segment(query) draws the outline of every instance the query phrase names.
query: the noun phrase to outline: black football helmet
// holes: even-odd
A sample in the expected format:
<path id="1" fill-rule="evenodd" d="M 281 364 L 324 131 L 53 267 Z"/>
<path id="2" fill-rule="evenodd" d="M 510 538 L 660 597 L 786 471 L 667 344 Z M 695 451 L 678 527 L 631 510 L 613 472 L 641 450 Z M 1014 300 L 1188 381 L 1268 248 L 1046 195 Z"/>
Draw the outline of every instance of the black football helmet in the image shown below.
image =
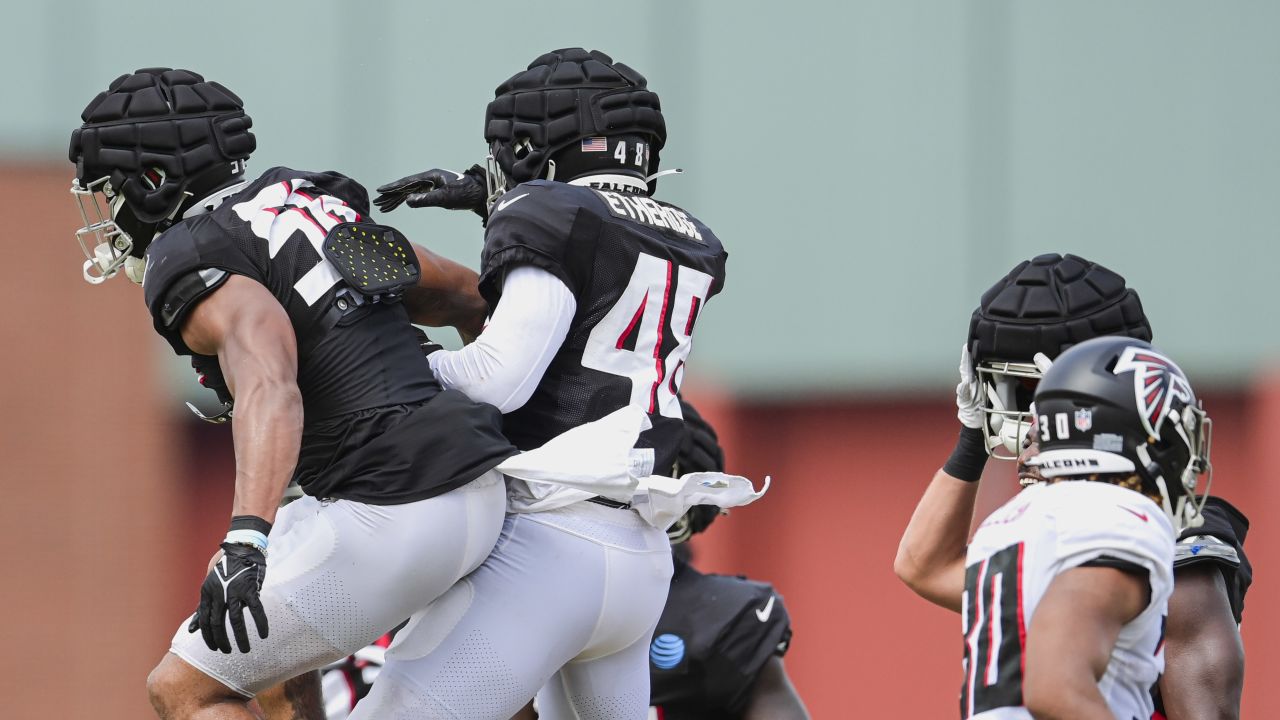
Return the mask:
<path id="1" fill-rule="evenodd" d="M 1040 381 L 1034 399 L 1040 453 L 1028 462 L 1035 465 L 1046 480 L 1076 476 L 1138 476 L 1144 493 L 1158 498 L 1177 530 L 1201 524 L 1200 512 L 1211 483 L 1210 447 L 1212 423 L 1195 395 L 1185 375 L 1175 363 L 1148 343 L 1124 337 L 1105 337 L 1086 341 L 1062 353 Z M 1209 476 L 1197 501 L 1199 475 Z"/>
<path id="2" fill-rule="evenodd" d="M 608 173 L 630 178 L 653 193 L 657 180 L 648 174 L 658 168 L 660 152 L 666 141 L 666 128 L 658 96 L 649 90 L 643 75 L 599 51 L 568 47 L 541 55 L 526 68 L 497 87 L 494 100 L 487 105 L 484 136 L 490 147 L 488 176 L 490 208 L 501 194 L 517 184 L 536 179 L 569 181 L 586 174 Z M 610 140 L 624 136 L 644 142 L 644 149 L 615 158 Z"/>
<path id="3" fill-rule="evenodd" d="M 980 304 L 971 317 L 968 346 L 978 380 L 986 418 L 983 426 L 988 452 L 995 458 L 1015 460 L 1031 423 L 1030 402 L 1041 373 L 1033 359 L 1040 352 L 1051 360 L 1077 343 L 1101 336 L 1118 335 L 1150 342 L 1152 333 L 1137 292 L 1126 287 L 1124 278 L 1105 267 L 1075 255 L 1044 254 L 1019 264 L 983 294 Z"/>
<path id="4" fill-rule="evenodd" d="M 133 281 L 142 282 L 142 259 L 149 242 L 195 202 L 231 184 L 243 174 L 244 163 L 256 147 L 249 116 L 245 114 L 240 98 L 223 86 L 186 69 L 148 68 L 118 77 L 83 110 L 83 125 L 72 133 L 68 157 L 77 167 L 71 189 L 85 225 L 75 234 L 87 259 L 83 266 L 85 280 L 97 284 L 116 274 L 122 266 Z"/>

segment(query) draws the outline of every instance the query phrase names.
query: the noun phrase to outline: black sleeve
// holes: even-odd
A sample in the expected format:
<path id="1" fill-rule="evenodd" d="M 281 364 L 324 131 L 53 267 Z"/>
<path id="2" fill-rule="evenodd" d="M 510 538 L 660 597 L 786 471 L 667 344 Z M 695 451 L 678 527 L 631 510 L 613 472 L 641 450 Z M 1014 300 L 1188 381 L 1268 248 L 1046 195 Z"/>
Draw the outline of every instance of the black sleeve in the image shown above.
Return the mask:
<path id="1" fill-rule="evenodd" d="M 250 259 L 236 249 L 231 238 L 225 237 L 213 223 L 188 221 L 175 225 L 152 242 L 147 251 L 144 281 L 144 298 L 151 313 L 156 331 L 165 338 L 179 355 L 192 355 L 181 338 L 182 323 L 199 301 L 223 284 L 230 274 L 241 274 L 262 282 L 261 273 Z"/>
<path id="2" fill-rule="evenodd" d="M 1206 501 L 1203 511 L 1204 521 L 1200 527 L 1184 529 L 1175 548 L 1174 563 L 1175 577 L 1180 568 L 1211 562 L 1223 574 L 1233 613 L 1237 623 L 1241 622 L 1245 596 L 1252 582 L 1252 568 L 1244 549 L 1244 543 L 1249 527 L 1249 522 L 1246 516 L 1229 502 L 1216 496 L 1210 496 Z"/>
<path id="3" fill-rule="evenodd" d="M 602 222 L 598 215 L 583 206 L 576 194 L 539 182 L 520 185 L 504 194 L 491 213 L 486 231 L 480 274 L 480 292 L 491 306 L 497 305 L 506 270 L 523 265 L 531 265 L 547 271 L 559 279 L 578 297 L 587 284 L 594 243 Z"/>

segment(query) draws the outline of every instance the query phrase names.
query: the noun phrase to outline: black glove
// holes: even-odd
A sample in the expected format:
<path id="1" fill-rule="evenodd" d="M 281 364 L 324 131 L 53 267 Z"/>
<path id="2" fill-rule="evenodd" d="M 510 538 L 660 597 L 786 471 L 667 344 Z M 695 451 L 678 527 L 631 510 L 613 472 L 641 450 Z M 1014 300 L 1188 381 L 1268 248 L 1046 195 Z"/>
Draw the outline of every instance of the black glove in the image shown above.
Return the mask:
<path id="1" fill-rule="evenodd" d="M 379 196 L 373 201 L 382 212 L 389 212 L 405 202 L 410 208 L 439 207 L 452 210 L 469 209 L 487 221 L 486 201 L 488 196 L 487 172 L 478 165 L 474 165 L 461 174 L 449 170 L 431 169 L 378 187 Z"/>
<path id="2" fill-rule="evenodd" d="M 725 467 L 725 459 L 723 450 L 720 446 L 716 432 L 711 426 L 696 410 L 692 405 L 680 398 L 680 402 L 684 421 L 684 432 L 676 462 L 679 475 L 696 472 L 723 472 Z"/>
<path id="3" fill-rule="evenodd" d="M 193 355 L 191 361 L 199 382 L 203 386 L 214 391 L 219 400 L 223 404 L 222 410 L 211 415 L 206 414 L 190 402 L 186 403 L 187 407 L 199 418 L 208 422 L 219 424 L 228 422 L 232 417 L 234 406 L 234 402 L 228 386 L 220 368 L 217 358 L 213 356 Z"/>
<path id="4" fill-rule="evenodd" d="M 265 537 L 271 525 L 261 518 L 249 516 L 234 517 L 227 540 L 235 538 L 237 532 L 258 532 L 262 537 L 262 546 L 231 541 L 222 542 L 223 556 L 216 562 L 202 584 L 198 608 L 188 627 L 189 632 L 200 631 L 209 649 L 231 654 L 231 646 L 226 632 L 225 619 L 229 615 L 238 650 L 248 654 L 250 648 L 243 612 L 248 609 L 254 620 L 260 638 L 268 638 L 268 621 L 259 596 L 266 570 Z"/>
<path id="5" fill-rule="evenodd" d="M 233 399 L 226 381 L 220 368 L 217 358 L 213 356 L 193 355 L 191 360 L 192 368 L 196 372 L 198 381 L 202 386 L 215 392 L 217 399 L 225 405 L 233 403 Z"/>

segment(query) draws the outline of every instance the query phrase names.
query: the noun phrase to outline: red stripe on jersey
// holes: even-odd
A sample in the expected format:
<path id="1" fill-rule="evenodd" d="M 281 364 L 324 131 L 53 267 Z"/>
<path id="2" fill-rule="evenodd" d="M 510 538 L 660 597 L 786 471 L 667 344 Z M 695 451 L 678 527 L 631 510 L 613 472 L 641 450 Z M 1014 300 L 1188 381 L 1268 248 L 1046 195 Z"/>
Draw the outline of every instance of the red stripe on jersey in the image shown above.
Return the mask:
<path id="1" fill-rule="evenodd" d="M 657 390 L 665 376 L 665 363 L 662 353 L 662 346 L 664 334 L 664 327 L 667 321 L 667 310 L 671 292 L 673 267 L 671 261 L 666 261 L 666 281 L 657 330 L 657 339 L 654 351 L 655 366 L 657 371 L 657 379 L 650 393 L 650 403 L 648 412 L 651 414 L 657 411 L 656 404 Z"/>
<path id="2" fill-rule="evenodd" d="M 975 640 L 979 633 L 984 620 L 984 606 L 985 594 L 982 590 L 990 557 L 982 561 L 978 573 L 974 601 L 977 605 L 974 616 L 974 622 L 966 638 L 966 643 L 976 649 L 976 644 Z M 965 718 L 972 717 L 974 710 L 974 698 L 978 659 L 977 651 L 973 653 L 967 668 L 965 681 L 967 692 L 968 707 L 962 708 Z"/>
<path id="3" fill-rule="evenodd" d="M 627 337 L 628 338 L 640 320 L 647 305 L 648 295 L 647 290 L 643 299 L 625 330 L 618 338 L 615 348 L 621 350 Z"/>
<path id="4" fill-rule="evenodd" d="M 692 333 L 694 325 L 700 306 L 701 299 L 695 296 L 692 299 L 690 311 L 685 327 L 684 332 L 685 336 L 690 336 Z"/>
<path id="5" fill-rule="evenodd" d="M 995 632 L 999 623 L 996 616 L 997 611 L 1001 609 L 1001 598 L 997 591 L 997 586 L 993 579 L 990 587 L 991 591 L 988 607 L 992 617 L 988 624 L 988 660 L 987 665 L 984 669 L 984 685 L 992 685 L 990 678 L 994 667 L 997 671 L 996 683 L 999 681 L 997 663 L 999 658 L 1000 644 L 996 642 Z M 1000 578 L 1002 585 L 1003 581 L 1003 575 L 997 573 L 996 577 Z"/>
<path id="6" fill-rule="evenodd" d="M 1025 545 L 1019 542 L 1016 573 L 1017 595 L 1017 615 L 1019 646 L 1020 672 L 1025 678 L 1026 636 L 1026 629 L 1024 615 L 1022 578 L 1023 580 L 1023 564 Z"/>
<path id="7" fill-rule="evenodd" d="M 342 676 L 348 687 L 350 695 L 350 709 L 354 710 L 359 700 L 357 688 L 349 672 L 344 670 L 339 672 L 341 672 Z"/>
<path id="8" fill-rule="evenodd" d="M 295 210 L 316 227 L 322 234 L 326 234 L 327 232 L 314 217 L 313 218 L 306 208 L 300 207 L 289 208 Z"/>

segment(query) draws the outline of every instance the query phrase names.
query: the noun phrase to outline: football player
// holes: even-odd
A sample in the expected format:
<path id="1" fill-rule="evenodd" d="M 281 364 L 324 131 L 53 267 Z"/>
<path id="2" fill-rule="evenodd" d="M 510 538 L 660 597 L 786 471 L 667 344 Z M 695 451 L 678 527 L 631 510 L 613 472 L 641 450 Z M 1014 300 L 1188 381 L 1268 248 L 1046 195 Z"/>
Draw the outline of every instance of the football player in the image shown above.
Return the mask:
<path id="1" fill-rule="evenodd" d="M 789 615 L 780 595 L 770 585 L 740 577 L 700 573 L 692 564 L 687 539 L 705 530 L 720 513 L 715 506 L 695 505 L 668 533 L 673 543 L 674 572 L 667 601 L 650 646 L 651 703 L 658 718 L 669 720 L 807 720 L 808 712 L 786 673 L 783 658 L 790 645 L 792 634 Z M 679 458 L 680 472 L 723 471 L 725 458 L 713 428 L 688 403 L 681 403 L 687 430 Z"/>
<path id="2" fill-rule="evenodd" d="M 1073 344 L 1106 333 L 1149 340 L 1152 334 L 1136 292 L 1125 287 L 1123 279 L 1105 268 L 1074 256 L 1044 255 L 1020 264 L 985 293 L 971 323 L 970 338 L 962 355 L 958 403 L 963 428 L 954 454 L 928 487 L 902 539 L 894 570 L 916 593 L 958 613 L 964 586 L 965 550 L 977 493 L 977 483 L 988 456 L 1012 459 L 1020 446 L 1024 448 L 1016 467 L 1022 485 L 1038 481 L 1036 468 L 1027 462 L 1039 449 L 1027 431 L 1031 422 L 1030 397 L 1048 359 Z M 1175 557 L 1175 587 L 1170 609 L 1165 672 L 1159 684 L 1175 718 L 1236 718 L 1243 679 L 1243 653 L 1237 626 L 1252 573 L 1242 546 L 1248 522 L 1237 510 L 1221 498 L 1210 497 L 1203 510 L 1204 524 L 1183 530 Z M 1158 692 L 1155 706 L 1162 707 Z"/>
<path id="3" fill-rule="evenodd" d="M 1194 495 L 1201 474 L 1209 471 L 1208 443 L 1209 421 L 1184 374 L 1173 362 L 1145 342 L 1125 337 L 1100 337 L 1074 346 L 1059 357 L 1037 385 L 1033 407 L 1039 452 L 1027 461 L 1042 478 L 995 511 L 979 527 L 967 551 L 964 588 L 961 600 L 965 645 L 961 714 L 964 718 L 1146 718 L 1154 711 L 1150 691 L 1162 668 L 1165 614 L 1172 589 L 1172 563 L 1176 532 L 1197 523 L 1203 502 Z"/>
<path id="4" fill-rule="evenodd" d="M 486 113 L 485 137 L 491 148 L 491 166 L 462 174 L 426 173 L 384 186 L 380 204 L 441 205 L 475 210 L 487 219 L 479 287 L 494 312 L 477 341 L 457 352 L 437 351 L 429 358 L 437 379 L 505 412 L 503 429 L 518 448 L 539 445 L 565 431 L 623 408 L 639 408 L 651 423 L 634 450 L 637 477 L 670 475 L 683 428 L 678 394 L 694 331 L 707 302 L 722 289 L 726 252 L 712 230 L 684 210 L 651 198 L 666 130 L 657 96 L 639 73 L 598 51 L 570 48 L 546 53 L 498 87 Z M 387 652 L 387 664 L 353 718 L 381 717 L 388 703 L 401 699 L 419 709 L 419 717 L 511 718 L 536 692 L 544 718 L 645 718 L 649 697 L 648 650 L 666 598 L 673 565 L 665 529 L 691 504 L 705 502 L 724 481 L 698 483 L 696 474 L 688 483 L 653 492 L 609 498 L 603 485 L 594 492 L 550 483 L 511 483 L 510 514 L 498 545 L 484 565 L 436 603 L 432 616 L 412 619 Z M 743 482 L 715 504 L 730 505 L 755 498 L 749 482 Z M 680 510 L 661 519 L 651 510 L 676 496 Z M 422 202 L 434 190 L 451 195 L 448 202 Z"/>
<path id="5" fill-rule="evenodd" d="M 718 718 L 741 718 L 745 720 L 805 720 L 808 716 L 782 662 L 791 640 L 790 619 L 781 598 L 770 585 L 739 577 L 702 574 L 690 565 L 690 555 L 685 540 L 702 531 L 719 515 L 719 507 L 701 505 L 693 507 L 670 530 L 675 566 L 667 601 L 649 650 L 652 715 L 669 720 L 714 720 Z M 345 720 L 358 701 L 368 693 L 382 666 L 390 635 L 324 671 L 324 702 L 328 720 Z M 681 400 L 686 429 L 677 459 L 678 472 L 723 472 L 725 459 L 715 431 L 691 405 Z M 531 702 L 513 720 L 531 720 L 537 717 Z"/>
<path id="6" fill-rule="evenodd" d="M 69 148 L 77 172 L 71 190 L 86 220 L 77 236 L 87 257 L 82 272 L 97 284 L 122 271 L 142 288 L 156 330 L 178 352 L 220 372 L 235 403 L 236 487 L 228 532 L 200 590 L 199 610 L 175 633 L 170 650 L 147 680 L 152 703 L 163 718 L 254 718 L 248 700 L 271 685 L 350 654 L 425 605 L 482 562 L 498 537 L 505 512 L 505 486 L 495 466 L 518 451 L 502 436 L 498 412 L 435 383 L 406 314 L 475 333 L 485 307 L 474 291 L 475 274 L 410 245 L 393 229 L 370 222 L 366 190 L 340 173 L 273 168 L 251 180 L 243 171 L 256 143 L 239 97 L 191 71 L 151 67 L 119 78 L 87 105 Z M 307 494 L 278 513 L 277 506 L 292 477 Z"/>

